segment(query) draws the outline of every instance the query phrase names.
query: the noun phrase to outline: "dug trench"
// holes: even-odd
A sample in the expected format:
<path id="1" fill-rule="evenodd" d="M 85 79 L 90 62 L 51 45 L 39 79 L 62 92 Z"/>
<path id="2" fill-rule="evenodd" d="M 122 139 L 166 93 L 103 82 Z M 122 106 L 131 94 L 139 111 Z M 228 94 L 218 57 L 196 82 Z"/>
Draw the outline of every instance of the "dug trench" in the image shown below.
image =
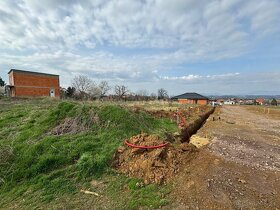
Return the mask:
<path id="1" fill-rule="evenodd" d="M 186 117 L 187 122 L 188 120 L 187 128 L 181 129 L 181 133 L 177 141 L 167 138 L 163 139 L 156 135 L 151 135 L 144 133 L 131 137 L 128 141 L 132 144 L 140 146 L 154 146 L 162 144 L 166 141 L 170 143 L 165 147 L 154 149 L 146 149 L 129 147 L 125 144 L 118 149 L 114 156 L 113 166 L 119 171 L 131 177 L 141 178 L 145 184 L 155 183 L 160 184 L 164 184 L 172 180 L 179 173 L 182 168 L 182 163 L 187 163 L 197 156 L 199 149 L 189 142 L 191 135 L 196 133 L 214 111 L 214 108 L 207 107 L 206 112 L 205 112 L 195 116 L 191 116 L 186 112 L 182 111 L 182 117 Z M 165 113 L 161 116 L 167 116 Z"/>
<path id="2" fill-rule="evenodd" d="M 181 142 L 189 142 L 191 137 L 195 134 L 196 134 L 199 129 L 203 126 L 209 117 L 210 115 L 214 113 L 215 109 L 213 106 L 209 111 L 198 116 L 192 121 L 186 124 L 186 128 L 183 128 L 181 131 Z"/>

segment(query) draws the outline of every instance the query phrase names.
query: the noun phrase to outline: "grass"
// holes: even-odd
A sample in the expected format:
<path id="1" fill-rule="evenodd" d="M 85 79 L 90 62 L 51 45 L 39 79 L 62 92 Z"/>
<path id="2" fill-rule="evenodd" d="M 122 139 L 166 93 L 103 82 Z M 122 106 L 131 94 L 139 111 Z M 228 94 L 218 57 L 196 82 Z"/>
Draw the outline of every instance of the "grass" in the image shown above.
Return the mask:
<path id="1" fill-rule="evenodd" d="M 118 177 L 117 181 L 112 182 L 108 189 L 109 194 L 116 200 L 119 199 L 119 202 L 115 206 L 116 209 L 137 209 L 140 207 L 145 207 L 148 209 L 152 208 L 153 209 L 166 205 L 170 202 L 166 197 L 170 192 L 170 187 L 162 187 L 158 185 L 154 184 L 147 185 L 143 185 L 141 180 L 132 178 L 129 178 L 122 176 Z M 122 197 L 123 199 L 118 198 Z"/>
<path id="2" fill-rule="evenodd" d="M 102 179 L 106 177 L 111 177 L 104 192 L 111 199 L 112 205 L 116 205 L 121 209 L 136 209 L 140 207 L 155 208 L 168 203 L 164 197 L 168 194 L 167 187 L 152 185 L 136 187 L 136 183 L 141 181 L 132 179 L 116 174 L 110 165 L 114 153 L 119 146 L 123 144 L 123 140 L 141 132 L 153 133 L 163 136 L 165 131 L 174 132 L 178 130 L 176 124 L 168 119 L 156 119 L 144 112 L 134 113 L 116 104 L 88 103 L 82 103 L 70 101 L 62 101 L 46 99 L 13 101 L 6 99 L 0 102 L 0 208 L 12 208 L 13 200 L 17 201 L 20 209 L 24 208 L 29 209 L 30 205 L 40 207 L 54 203 L 58 206 L 66 203 L 56 203 L 61 198 L 70 197 L 74 200 L 79 200 L 79 189 L 89 186 L 89 182 L 93 179 Z M 51 135 L 50 131 L 60 124 L 66 117 L 71 118 L 79 118 L 83 125 L 89 125 L 90 129 L 84 132 L 72 135 L 67 134 L 59 136 Z M 125 186 L 129 186 L 127 192 L 122 192 L 119 189 Z M 91 116 L 99 116 L 92 124 Z M 122 199 L 117 195 L 123 194 Z M 128 202 L 123 198 L 130 198 Z"/>

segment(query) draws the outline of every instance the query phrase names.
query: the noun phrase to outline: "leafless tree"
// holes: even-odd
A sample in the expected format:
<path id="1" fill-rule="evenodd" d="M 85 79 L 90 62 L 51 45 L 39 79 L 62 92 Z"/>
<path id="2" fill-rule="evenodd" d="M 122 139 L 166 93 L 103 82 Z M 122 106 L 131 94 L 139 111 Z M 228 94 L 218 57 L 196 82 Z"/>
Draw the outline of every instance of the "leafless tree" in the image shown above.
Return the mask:
<path id="1" fill-rule="evenodd" d="M 166 90 L 162 88 L 161 88 L 159 89 L 158 90 L 158 98 L 159 100 L 162 99 L 168 98 L 168 94 Z"/>
<path id="2" fill-rule="evenodd" d="M 115 88 L 115 94 L 120 98 L 124 98 L 122 97 L 126 96 L 129 91 L 127 87 L 123 85 L 116 85 Z"/>
<path id="3" fill-rule="evenodd" d="M 111 88 L 108 83 L 107 81 L 101 81 L 99 85 L 99 86 L 101 93 L 101 97 L 106 95 L 107 92 L 108 94 L 108 92 Z"/>
<path id="4" fill-rule="evenodd" d="M 140 96 L 145 97 L 149 95 L 148 91 L 144 89 L 140 90 L 138 90 L 136 94 L 136 95 Z"/>
<path id="5" fill-rule="evenodd" d="M 156 100 L 157 98 L 157 97 L 156 93 L 151 93 L 150 96 L 151 100 Z"/>
<path id="6" fill-rule="evenodd" d="M 78 75 L 80 76 L 75 76 L 72 81 L 72 86 L 78 91 L 82 93 L 88 93 L 89 91 L 92 87 L 94 83 L 91 79 L 86 76 L 82 75 Z"/>

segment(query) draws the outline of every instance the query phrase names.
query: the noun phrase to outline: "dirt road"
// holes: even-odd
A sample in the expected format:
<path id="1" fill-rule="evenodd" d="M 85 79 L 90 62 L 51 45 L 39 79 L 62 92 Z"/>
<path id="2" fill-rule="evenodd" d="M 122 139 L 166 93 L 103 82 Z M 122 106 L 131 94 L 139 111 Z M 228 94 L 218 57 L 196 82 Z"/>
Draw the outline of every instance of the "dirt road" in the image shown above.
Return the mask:
<path id="1" fill-rule="evenodd" d="M 199 130 L 198 135 L 202 137 L 206 137 L 210 139 L 210 143 L 202 149 L 191 162 L 183 165 L 184 169 L 178 176 L 174 183 L 176 191 L 172 194 L 177 202 L 172 205 L 172 209 L 280 209 L 280 121 L 273 118 L 266 114 L 257 114 L 242 106 L 225 106 L 216 110 L 203 127 Z"/>

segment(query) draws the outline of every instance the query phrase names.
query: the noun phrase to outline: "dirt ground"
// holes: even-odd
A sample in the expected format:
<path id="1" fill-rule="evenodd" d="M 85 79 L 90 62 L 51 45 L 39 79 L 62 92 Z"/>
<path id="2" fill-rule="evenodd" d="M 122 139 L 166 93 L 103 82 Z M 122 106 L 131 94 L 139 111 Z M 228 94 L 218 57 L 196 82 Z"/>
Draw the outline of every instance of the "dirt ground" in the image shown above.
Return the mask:
<path id="1" fill-rule="evenodd" d="M 115 156 L 115 161 L 114 166 L 121 172 L 131 177 L 136 177 L 142 179 L 146 185 L 152 183 L 162 184 L 166 183 L 171 179 L 178 173 L 180 168 L 181 162 L 190 160 L 197 151 L 196 147 L 190 144 L 173 145 L 167 142 L 167 145 L 163 147 L 155 149 L 149 149 L 135 148 L 120 146 Z M 143 133 L 129 139 L 129 143 L 133 143 L 134 145 L 149 146 L 155 146 L 166 143 L 159 136 L 155 135 L 150 135 Z"/>
<path id="2" fill-rule="evenodd" d="M 218 109 L 211 115 L 205 125 L 200 129 L 196 135 L 205 138 L 209 139 L 209 144 L 201 148 L 200 152 L 196 153 L 197 157 L 192 159 L 192 161 L 182 165 L 183 169 L 176 178 L 173 184 L 175 189 L 171 195 L 175 201 L 171 206 L 166 207 L 166 209 L 264 209 L 280 209 L 280 120 L 267 114 L 262 114 L 251 111 L 248 107 L 236 106 L 224 106 Z"/>

